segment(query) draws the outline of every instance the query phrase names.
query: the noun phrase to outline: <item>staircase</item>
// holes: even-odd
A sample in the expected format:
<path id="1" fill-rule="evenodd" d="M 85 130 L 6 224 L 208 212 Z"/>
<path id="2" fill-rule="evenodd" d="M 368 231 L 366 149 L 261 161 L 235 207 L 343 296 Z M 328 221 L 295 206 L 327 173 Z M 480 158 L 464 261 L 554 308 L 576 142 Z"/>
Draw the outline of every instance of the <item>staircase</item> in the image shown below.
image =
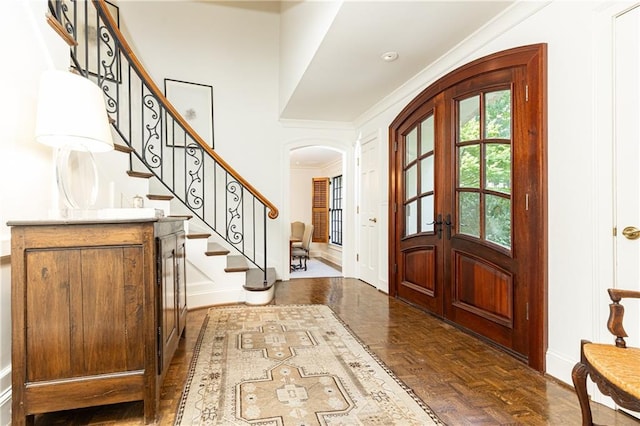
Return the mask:
<path id="1" fill-rule="evenodd" d="M 217 154 L 173 107 L 140 63 L 110 14 L 104 0 L 50 0 L 48 22 L 70 45 L 72 70 L 95 82 L 103 90 L 116 141 L 116 152 L 103 159 L 96 159 L 101 169 L 121 170 L 122 176 L 110 175 L 112 205 L 128 208 L 134 195 L 144 195 L 144 207 L 160 210 L 164 216 L 184 216 L 187 233 L 187 303 L 190 308 L 229 303 L 267 304 L 273 299 L 276 270 L 268 265 L 267 221 L 278 217 L 278 209 Z M 89 34 L 94 34 L 95 39 L 89 40 Z"/>

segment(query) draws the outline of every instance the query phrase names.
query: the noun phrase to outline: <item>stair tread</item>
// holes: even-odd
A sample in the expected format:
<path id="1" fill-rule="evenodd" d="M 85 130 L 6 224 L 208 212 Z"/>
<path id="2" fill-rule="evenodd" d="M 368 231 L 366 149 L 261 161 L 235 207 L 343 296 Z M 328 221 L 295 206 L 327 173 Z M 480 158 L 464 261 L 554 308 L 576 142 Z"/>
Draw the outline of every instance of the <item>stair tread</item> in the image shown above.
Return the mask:
<path id="1" fill-rule="evenodd" d="M 168 201 L 173 199 L 174 197 L 171 195 L 167 195 L 151 194 L 147 194 L 146 197 L 150 200 L 157 200 Z"/>
<path id="2" fill-rule="evenodd" d="M 227 256 L 227 267 L 225 268 L 225 272 L 244 272 L 249 270 L 249 266 L 245 257 L 241 255 L 236 255 L 232 256 Z"/>
<path id="3" fill-rule="evenodd" d="M 225 256 L 229 254 L 229 250 L 224 247 L 218 243 L 214 242 L 209 242 L 207 247 L 207 251 L 204 253 L 208 256 L 225 255 Z M 246 260 L 245 263 L 246 265 Z"/>
<path id="4" fill-rule="evenodd" d="M 193 218 L 193 215 L 183 214 L 173 214 L 166 216 L 169 217 L 175 218 L 176 217 L 185 218 L 185 220 L 189 220 L 189 219 Z"/>
<path id="5" fill-rule="evenodd" d="M 131 177 L 146 178 L 150 178 L 154 176 L 154 174 L 149 172 L 145 172 L 130 170 L 126 173 Z"/>
<path id="6" fill-rule="evenodd" d="M 257 268 L 250 268 L 246 274 L 246 284 L 242 287 L 246 290 L 251 291 L 262 291 L 270 289 L 276 281 L 276 273 L 275 268 L 267 268 L 267 281 L 265 285 L 264 280 L 264 272 Z"/>
<path id="7" fill-rule="evenodd" d="M 209 233 L 191 233 L 186 236 L 189 239 L 205 239 L 210 237 L 212 235 Z"/>
<path id="8" fill-rule="evenodd" d="M 125 145 L 114 143 L 114 149 L 117 151 L 125 153 L 129 153 L 133 152 L 133 149 L 127 145 Z"/>

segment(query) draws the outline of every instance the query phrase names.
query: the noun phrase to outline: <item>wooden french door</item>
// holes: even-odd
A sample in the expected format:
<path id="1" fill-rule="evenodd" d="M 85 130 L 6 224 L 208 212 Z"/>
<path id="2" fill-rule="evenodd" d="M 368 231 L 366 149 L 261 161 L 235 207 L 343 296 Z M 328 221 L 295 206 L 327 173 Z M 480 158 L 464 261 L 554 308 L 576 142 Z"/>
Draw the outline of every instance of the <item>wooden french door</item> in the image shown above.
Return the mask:
<path id="1" fill-rule="evenodd" d="M 494 342 L 540 371 L 544 371 L 544 354 L 546 347 L 546 186 L 544 98 L 545 86 L 545 45 L 536 45 L 509 50 L 476 61 L 455 71 L 437 82 L 412 101 L 391 125 L 390 240 L 390 293 Z"/>

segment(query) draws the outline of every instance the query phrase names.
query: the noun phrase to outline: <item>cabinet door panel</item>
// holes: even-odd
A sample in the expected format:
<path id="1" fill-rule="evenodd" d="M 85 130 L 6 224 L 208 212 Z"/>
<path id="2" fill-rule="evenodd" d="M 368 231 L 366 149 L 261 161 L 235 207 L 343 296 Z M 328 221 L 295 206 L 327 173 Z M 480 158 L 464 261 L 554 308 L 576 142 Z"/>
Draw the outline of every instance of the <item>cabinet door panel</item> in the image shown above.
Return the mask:
<path id="1" fill-rule="evenodd" d="M 98 249 L 82 250 L 83 313 L 84 340 L 86 371 L 90 374 L 99 374 L 125 370 L 124 362 L 126 351 L 125 341 L 123 273 L 121 248 Z"/>
<path id="2" fill-rule="evenodd" d="M 144 347 L 139 343 L 144 341 L 144 284 L 143 251 L 141 247 L 128 247 L 123 249 L 123 253 L 125 312 L 125 334 L 127 354 L 126 370 L 138 370 L 144 368 Z"/>
<path id="3" fill-rule="evenodd" d="M 63 250 L 34 250 L 26 253 L 26 280 L 29 284 L 25 287 L 26 317 L 26 344 L 27 378 L 29 382 L 80 375 L 72 370 L 74 366 L 71 357 L 73 350 L 70 330 L 74 329 L 75 322 L 72 321 L 69 303 L 71 291 L 70 285 L 76 280 L 72 280 L 72 271 L 77 271 L 78 258 L 77 251 Z M 82 348 L 76 347 L 80 352 Z"/>
<path id="4" fill-rule="evenodd" d="M 164 237 L 158 238 L 158 244 L 160 256 L 160 269 L 158 272 L 160 283 L 159 289 L 161 293 L 158 298 L 160 303 L 159 310 L 159 318 L 161 318 L 162 328 L 161 332 L 162 342 L 162 347 L 160 365 L 163 374 L 169 364 L 172 355 L 178 343 L 178 318 L 177 299 L 175 289 L 176 235 L 169 235 Z"/>
<path id="5" fill-rule="evenodd" d="M 185 233 L 181 232 L 177 234 L 176 251 L 176 286 L 178 305 L 179 315 L 178 322 L 179 320 L 178 328 L 179 334 L 182 334 L 186 324 L 187 307 L 186 292 L 186 277 L 185 273 L 186 269 L 186 250 Z"/>
<path id="6" fill-rule="evenodd" d="M 83 313 L 85 361 L 87 374 L 101 374 L 143 368 L 143 353 L 139 344 L 134 344 L 136 337 L 142 342 L 142 337 L 140 321 L 135 325 L 136 311 L 141 311 L 143 305 L 142 272 L 136 259 L 142 259 L 142 249 L 138 247 L 116 247 L 108 248 L 86 249 L 82 251 Z M 132 310 L 135 316 L 129 315 Z M 128 334 L 132 331 L 133 335 Z"/>

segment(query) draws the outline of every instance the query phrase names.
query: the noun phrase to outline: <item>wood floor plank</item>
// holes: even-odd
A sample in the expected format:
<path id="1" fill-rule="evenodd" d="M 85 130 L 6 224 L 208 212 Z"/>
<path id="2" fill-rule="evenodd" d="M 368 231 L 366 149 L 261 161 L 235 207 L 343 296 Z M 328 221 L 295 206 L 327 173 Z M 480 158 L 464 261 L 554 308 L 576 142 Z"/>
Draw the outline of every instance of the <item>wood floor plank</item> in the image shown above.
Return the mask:
<path id="1" fill-rule="evenodd" d="M 580 408 L 572 388 L 537 372 L 507 354 L 408 304 L 391 298 L 359 280 L 338 278 L 310 278 L 276 283 L 275 304 L 325 304 L 330 306 L 362 342 L 449 425 L 581 425 Z M 159 419 L 159 425 L 172 425 L 188 371 L 195 343 L 207 309 L 189 310 L 186 337 L 181 342 L 162 386 Z M 36 425 L 143 425 L 143 404 L 136 402 L 47 414 L 36 416 Z M 599 424 L 626 426 L 640 424 L 637 420 L 599 404 L 592 403 L 594 419 Z"/>

